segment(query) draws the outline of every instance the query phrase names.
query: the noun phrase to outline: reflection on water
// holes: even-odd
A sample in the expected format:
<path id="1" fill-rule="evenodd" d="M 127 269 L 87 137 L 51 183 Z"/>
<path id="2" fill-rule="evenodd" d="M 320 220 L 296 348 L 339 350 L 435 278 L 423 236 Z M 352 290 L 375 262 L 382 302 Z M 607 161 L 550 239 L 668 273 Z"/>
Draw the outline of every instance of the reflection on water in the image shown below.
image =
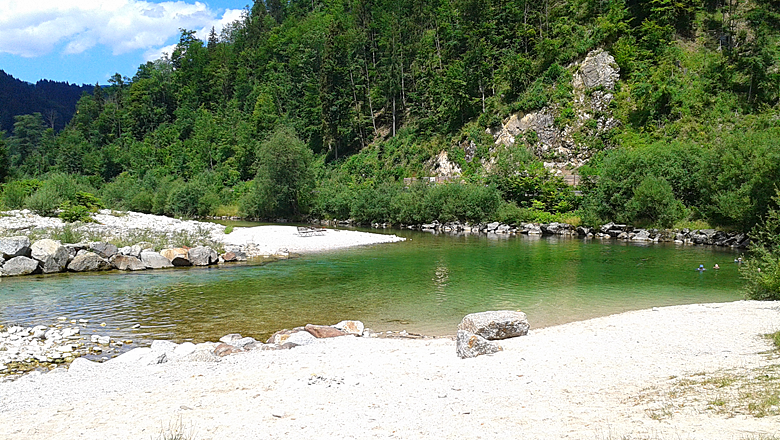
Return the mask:
<path id="1" fill-rule="evenodd" d="M 231 331 L 263 339 L 276 330 L 311 323 L 334 323 L 344 319 L 358 319 L 374 330 L 402 330 L 430 334 L 453 334 L 460 319 L 467 313 L 495 309 L 525 310 L 533 328 L 636 309 L 686 303 L 739 300 L 739 278 L 732 251 L 710 247 L 677 246 L 672 244 L 634 244 L 573 239 L 528 237 L 447 236 L 403 231 L 409 241 L 320 254 L 268 264 L 124 273 L 44 276 L 0 279 L 0 322 L 25 324 L 50 323 L 60 316 L 106 323 L 109 334 L 135 339 L 214 340 Z M 720 262 L 721 271 L 696 272 L 699 263 L 710 267 Z"/>

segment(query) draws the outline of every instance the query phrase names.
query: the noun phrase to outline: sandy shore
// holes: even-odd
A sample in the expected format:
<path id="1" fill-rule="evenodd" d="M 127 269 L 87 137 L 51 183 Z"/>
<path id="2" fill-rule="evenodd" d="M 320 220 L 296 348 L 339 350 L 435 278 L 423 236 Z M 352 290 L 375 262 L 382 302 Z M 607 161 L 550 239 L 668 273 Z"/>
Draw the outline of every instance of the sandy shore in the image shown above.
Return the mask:
<path id="1" fill-rule="evenodd" d="M 759 336 L 780 329 L 780 303 L 739 301 L 732 303 L 680 306 L 637 311 L 532 331 L 528 336 L 502 341 L 505 352 L 465 360 L 457 358 L 452 339 L 402 340 L 347 337 L 320 340 L 315 344 L 282 351 L 256 351 L 229 356 L 216 363 L 172 362 L 151 366 L 135 366 L 111 362 L 24 378 L 0 385 L 0 438 L 7 439 L 128 439 L 157 438 L 179 422 L 193 439 L 289 439 L 398 438 L 649 439 L 757 439 L 780 434 L 780 415 L 758 418 L 712 405 L 713 394 L 730 403 L 729 387 L 704 391 L 710 378 L 748 373 L 780 363 L 777 354 L 768 354 L 770 342 Z M 679 389 L 696 381 L 703 381 L 687 393 Z"/>

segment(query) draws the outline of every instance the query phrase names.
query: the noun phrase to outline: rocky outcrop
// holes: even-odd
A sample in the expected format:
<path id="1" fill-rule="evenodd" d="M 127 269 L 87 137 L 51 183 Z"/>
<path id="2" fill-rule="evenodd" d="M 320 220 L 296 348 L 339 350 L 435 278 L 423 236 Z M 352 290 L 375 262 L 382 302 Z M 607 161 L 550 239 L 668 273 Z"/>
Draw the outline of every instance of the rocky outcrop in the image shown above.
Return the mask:
<path id="1" fill-rule="evenodd" d="M 67 266 L 68 271 L 78 272 L 108 270 L 112 268 L 109 262 L 94 252 L 86 251 L 81 251 Z"/>
<path id="2" fill-rule="evenodd" d="M 66 248 L 56 241 L 48 239 L 44 239 L 36 242 L 31 246 L 31 254 L 32 258 L 39 261 L 43 273 L 55 273 L 62 272 L 67 266 L 70 254 Z"/>
<path id="3" fill-rule="evenodd" d="M 526 335 L 530 327 L 525 313 L 517 311 L 486 311 L 488 312 L 473 313 L 465 316 L 458 326 L 458 330 L 462 330 L 479 336 L 489 340 L 497 340 Z"/>
<path id="4" fill-rule="evenodd" d="M 519 141 L 525 144 L 534 151 L 535 155 L 544 161 L 546 167 L 566 175 L 588 161 L 592 154 L 587 145 L 577 140 L 578 138 L 599 136 L 618 126 L 620 122 L 612 117 L 609 105 L 614 97 L 612 92 L 619 78 L 620 68 L 609 53 L 599 49 L 589 53 L 582 62 L 568 67 L 572 74 L 572 100 L 567 103 L 557 103 L 534 112 L 513 114 L 508 117 L 500 127 L 488 128 L 487 132 L 493 135 L 497 147 L 494 153 L 498 155 L 503 154 L 500 147 L 511 146 Z M 486 168 L 492 167 L 492 161 L 488 161 L 483 164 Z"/>
<path id="5" fill-rule="evenodd" d="M 504 349 L 498 344 L 490 341 L 477 335 L 468 332 L 464 330 L 459 330 L 456 337 L 456 352 L 459 357 L 463 359 L 468 358 L 473 358 L 481 355 L 492 354 L 502 351 Z"/>
<path id="6" fill-rule="evenodd" d="M 4 262 L 0 271 L 0 275 L 5 276 L 13 276 L 26 275 L 36 273 L 40 270 L 38 261 L 24 256 L 16 256 Z"/>
<path id="7" fill-rule="evenodd" d="M 8 237 L 0 238 L 0 256 L 6 260 L 9 260 L 15 257 L 22 256 L 29 257 L 31 251 L 29 238 L 25 236 L 16 236 L 12 237 Z"/>

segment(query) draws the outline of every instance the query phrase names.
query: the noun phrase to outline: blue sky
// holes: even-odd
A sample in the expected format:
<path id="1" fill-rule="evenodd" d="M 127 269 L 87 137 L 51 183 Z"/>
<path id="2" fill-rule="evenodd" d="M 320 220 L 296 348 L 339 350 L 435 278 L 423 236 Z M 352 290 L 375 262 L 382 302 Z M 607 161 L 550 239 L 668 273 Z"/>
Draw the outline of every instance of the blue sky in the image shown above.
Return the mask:
<path id="1" fill-rule="evenodd" d="M 223 25 L 239 19 L 243 10 L 253 0 L 145 0 L 0 0 L 0 69 L 19 79 L 34 83 L 42 78 L 79 84 L 106 84 L 109 77 L 117 73 L 132 77 L 140 64 L 159 58 L 163 52 L 169 53 L 178 41 L 181 28 L 198 31 L 198 37 L 204 40 L 212 26 L 219 32 Z"/>

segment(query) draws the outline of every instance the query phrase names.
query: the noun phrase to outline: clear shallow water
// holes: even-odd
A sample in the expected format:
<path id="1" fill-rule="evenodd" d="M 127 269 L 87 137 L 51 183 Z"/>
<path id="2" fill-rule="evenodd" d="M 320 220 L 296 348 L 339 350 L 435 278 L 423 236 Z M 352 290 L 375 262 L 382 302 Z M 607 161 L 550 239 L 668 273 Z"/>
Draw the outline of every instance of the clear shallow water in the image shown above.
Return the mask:
<path id="1" fill-rule="evenodd" d="M 584 241 L 580 239 L 433 235 L 419 232 L 393 231 L 410 239 L 405 242 L 329 252 L 266 264 L 102 274 L 41 276 L 0 279 L 0 323 L 47 324 L 64 315 L 69 319 L 90 319 L 89 327 L 100 333 L 137 340 L 163 339 L 200 341 L 213 340 L 232 332 L 263 339 L 275 331 L 308 323 L 331 324 L 344 319 L 359 319 L 375 331 L 397 330 L 436 335 L 454 334 L 460 318 L 471 312 L 500 309 L 520 309 L 527 313 L 532 327 L 541 327 L 625 311 L 666 305 L 741 300 L 738 266 L 732 262 L 738 254 L 727 249 L 667 244 L 632 244 L 610 241 Z M 709 269 L 701 274 L 695 270 L 702 263 Z M 102 321 L 108 325 L 103 329 L 93 327 Z M 716 262 L 722 267 L 718 272 L 711 269 Z"/>

